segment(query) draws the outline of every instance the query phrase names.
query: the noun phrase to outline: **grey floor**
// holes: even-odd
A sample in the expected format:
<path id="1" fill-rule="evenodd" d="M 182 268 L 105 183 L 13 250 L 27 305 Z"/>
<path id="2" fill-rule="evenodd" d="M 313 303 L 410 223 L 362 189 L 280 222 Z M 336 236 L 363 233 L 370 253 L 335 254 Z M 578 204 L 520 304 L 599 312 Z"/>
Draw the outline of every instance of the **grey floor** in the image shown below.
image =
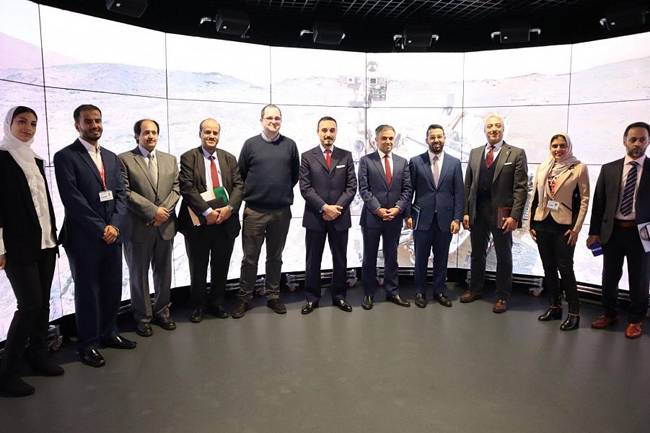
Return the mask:
<path id="1" fill-rule="evenodd" d="M 543 323 L 535 321 L 546 302 L 519 291 L 514 297 L 511 310 L 501 316 L 491 313 L 491 298 L 447 309 L 432 303 L 425 309 L 406 309 L 381 301 L 371 312 L 360 309 L 361 289 L 357 287 L 349 293 L 355 310 L 349 314 L 325 305 L 307 317 L 300 316 L 302 293 L 287 294 L 289 313 L 282 317 L 271 312 L 260 298 L 256 307 L 241 320 L 208 318 L 198 325 L 187 322 L 188 310 L 176 311 L 179 328 L 171 333 L 156 327 L 154 337 L 146 339 L 125 332 L 139 342 L 136 351 L 102 350 L 108 366 L 96 370 L 78 363 L 70 346 L 55 355 L 67 370 L 62 378 L 28 377 L 38 393 L 24 399 L 0 399 L 0 433 L 109 432 L 203 432 L 270 433 L 313 432 L 342 433 L 527 432 L 650 433 L 650 336 L 631 341 L 623 337 L 624 322 L 611 331 L 590 330 L 589 321 L 599 310 L 593 305 L 584 305 L 581 330 L 569 333 L 559 332 L 559 322 Z M 458 291 L 453 287 L 449 294 L 456 301 Z M 406 288 L 405 292 L 411 300 L 414 294 Z"/>

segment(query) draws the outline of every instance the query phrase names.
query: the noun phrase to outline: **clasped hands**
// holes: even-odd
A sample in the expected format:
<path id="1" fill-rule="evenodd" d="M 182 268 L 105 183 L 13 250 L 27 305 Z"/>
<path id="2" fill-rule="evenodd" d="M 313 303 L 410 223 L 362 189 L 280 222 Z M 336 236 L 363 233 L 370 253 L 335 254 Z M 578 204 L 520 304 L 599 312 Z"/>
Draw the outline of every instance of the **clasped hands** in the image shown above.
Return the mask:
<path id="1" fill-rule="evenodd" d="M 219 224 L 223 224 L 222 223 L 229 219 L 232 214 L 232 208 L 228 206 L 223 207 L 212 210 L 206 217 L 207 225 Z"/>
<path id="2" fill-rule="evenodd" d="M 382 221 L 391 221 L 395 219 L 401 212 L 401 209 L 398 207 L 394 207 L 392 208 L 379 208 L 375 211 L 375 215 L 379 217 Z"/>
<path id="3" fill-rule="evenodd" d="M 518 224 L 517 220 L 511 217 L 507 217 L 502 219 L 502 223 L 501 230 L 505 233 L 511 232 L 517 229 Z M 470 219 L 469 215 L 463 215 L 463 227 L 467 230 L 471 230 Z"/>
<path id="4" fill-rule="evenodd" d="M 342 213 L 343 207 L 339 205 L 333 205 L 325 204 L 322 208 L 322 216 L 323 220 L 328 221 L 332 221 L 339 217 Z"/>
<path id="5" fill-rule="evenodd" d="M 108 225 L 104 227 L 102 239 L 107 245 L 110 245 L 114 243 L 118 239 L 119 235 L 119 230 L 115 227 L 111 225 Z"/>
<path id="6" fill-rule="evenodd" d="M 171 212 L 167 209 L 163 207 L 158 207 L 154 216 L 154 218 L 150 224 L 156 227 L 160 226 L 161 225 L 167 221 L 170 217 L 171 216 Z"/>

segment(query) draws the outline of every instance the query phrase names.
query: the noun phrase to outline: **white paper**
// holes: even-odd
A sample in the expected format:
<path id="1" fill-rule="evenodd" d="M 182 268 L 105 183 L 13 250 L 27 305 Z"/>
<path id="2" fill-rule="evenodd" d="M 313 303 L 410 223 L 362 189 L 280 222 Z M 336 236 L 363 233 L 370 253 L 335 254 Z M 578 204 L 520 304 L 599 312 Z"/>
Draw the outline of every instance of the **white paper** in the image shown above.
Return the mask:
<path id="1" fill-rule="evenodd" d="M 646 253 L 650 251 L 650 222 L 646 222 L 637 225 L 641 242 Z"/>

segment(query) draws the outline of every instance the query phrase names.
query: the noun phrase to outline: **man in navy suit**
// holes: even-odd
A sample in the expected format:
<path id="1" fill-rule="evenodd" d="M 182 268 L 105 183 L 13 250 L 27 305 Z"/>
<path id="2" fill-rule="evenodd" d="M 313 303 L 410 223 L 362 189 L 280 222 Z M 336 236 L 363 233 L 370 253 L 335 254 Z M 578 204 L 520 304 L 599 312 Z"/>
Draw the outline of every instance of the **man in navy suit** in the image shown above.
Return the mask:
<path id="1" fill-rule="evenodd" d="M 359 160 L 359 190 L 364 203 L 360 220 L 362 230 L 363 246 L 362 280 L 364 288 L 363 309 L 370 310 L 374 306 L 374 294 L 377 284 L 377 274 L 376 267 L 380 236 L 383 240 L 384 274 L 384 286 L 387 300 L 404 307 L 410 307 L 410 303 L 400 297 L 398 286 L 398 269 L 397 252 L 404 214 L 409 208 L 412 190 L 407 160 L 392 153 L 395 139 L 395 129 L 389 125 L 379 125 L 374 132 L 378 151 L 364 156 Z"/>
<path id="2" fill-rule="evenodd" d="M 356 193 L 357 184 L 351 152 L 334 146 L 337 132 L 337 121 L 331 117 L 325 116 L 318 121 L 317 128 L 320 145 L 302 154 L 299 179 L 300 191 L 306 202 L 303 217 L 303 225 L 306 229 L 306 275 L 305 288 L 307 301 L 301 310 L 302 314 L 308 314 L 318 307 L 321 296 L 320 277 L 322 256 L 326 238 L 328 239 L 333 262 L 333 273 L 331 283 L 331 292 L 333 305 L 346 312 L 351 312 L 352 308 L 346 300 L 346 280 L 348 231 L 351 225 L 350 205 Z"/>
<path id="3" fill-rule="evenodd" d="M 80 105 L 74 112 L 75 127 L 80 134 L 77 140 L 54 155 L 55 172 L 58 188 L 65 211 L 65 218 L 59 240 L 66 250 L 75 287 L 75 310 L 80 358 L 83 363 L 98 368 L 105 364 L 104 358 L 97 349 L 98 345 L 122 349 L 133 349 L 137 344 L 119 335 L 116 323 L 116 319 L 120 304 L 122 284 L 122 245 L 120 235 L 126 210 L 126 197 L 121 174 L 121 163 L 116 155 L 98 144 L 103 131 L 101 110 L 93 105 Z"/>
<path id="4" fill-rule="evenodd" d="M 424 288 L 429 255 L 433 251 L 433 299 L 445 307 L 451 307 L 452 303 L 446 296 L 446 279 L 449 248 L 452 236 L 459 232 L 464 204 L 464 187 L 460 160 L 444 152 L 445 136 L 443 127 L 434 123 L 427 128 L 426 141 L 429 147 L 428 151 L 411 159 L 409 165 L 411 180 L 414 191 L 414 201 L 410 217 L 406 219 L 407 227 L 413 229 L 415 249 L 415 285 L 416 291 L 415 304 L 422 309 L 427 305 L 426 292 Z"/>

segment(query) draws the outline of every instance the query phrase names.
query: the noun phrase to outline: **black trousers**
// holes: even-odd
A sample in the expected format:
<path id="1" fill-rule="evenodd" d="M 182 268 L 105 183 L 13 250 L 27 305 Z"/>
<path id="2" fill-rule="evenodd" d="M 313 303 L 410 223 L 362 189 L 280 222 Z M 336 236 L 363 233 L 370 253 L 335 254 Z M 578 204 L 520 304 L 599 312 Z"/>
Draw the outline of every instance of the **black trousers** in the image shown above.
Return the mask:
<path id="1" fill-rule="evenodd" d="M 573 259 L 575 246 L 567 245 L 567 238 L 564 234 L 566 230 L 561 231 L 536 229 L 537 237 L 537 244 L 542 263 L 544 270 L 544 280 L 545 288 L 548 292 L 551 305 L 561 306 L 561 295 L 564 290 L 570 314 L 579 314 L 579 301 L 576 280 L 573 268 Z M 561 278 L 561 281 L 558 277 L 558 271 Z"/>
<path id="2" fill-rule="evenodd" d="M 636 227 L 624 228 L 614 226 L 613 232 L 607 244 L 603 245 L 602 297 L 605 314 L 609 317 L 615 317 L 618 294 L 618 284 L 622 275 L 623 259 L 627 259 L 628 269 L 630 304 L 628 318 L 630 323 L 640 323 L 645 316 L 648 306 L 648 291 L 650 283 L 650 253 L 645 253 Z"/>
<path id="3" fill-rule="evenodd" d="M 333 273 L 331 283 L 331 292 L 332 300 L 341 299 L 345 299 L 347 290 L 346 282 L 348 229 L 337 231 L 332 224 L 326 224 L 326 230 L 322 231 L 306 229 L 306 271 L 305 288 L 307 301 L 316 302 L 321 298 L 321 281 L 320 276 L 322 259 L 326 238 L 329 243 L 333 264 Z"/>
<path id="4" fill-rule="evenodd" d="M 401 226 L 401 218 L 399 222 L 382 223 L 382 228 L 372 228 L 362 227 L 363 248 L 362 271 L 362 282 L 364 289 L 364 294 L 368 296 L 373 296 L 377 287 L 377 261 L 380 238 L 383 242 L 382 247 L 384 262 L 384 288 L 387 294 L 399 294 L 398 279 L 398 248 L 402 225 Z"/>
<path id="5" fill-rule="evenodd" d="M 191 289 L 191 302 L 194 307 L 213 307 L 223 305 L 228 272 L 234 244 L 234 238 L 230 238 L 222 226 L 218 225 L 209 226 L 201 226 L 192 228 L 189 234 L 185 236 L 185 242 L 190 271 Z M 210 295 L 208 300 L 207 291 L 207 273 L 208 263 L 210 267 Z"/>
<path id="6" fill-rule="evenodd" d="M 479 204 L 474 224 L 471 228 L 470 238 L 471 242 L 471 273 L 470 290 L 474 293 L 481 293 L 483 289 L 486 263 L 488 241 L 491 233 L 497 258 L 496 281 L 496 298 L 502 300 L 509 300 L 512 290 L 512 232 L 504 233 L 496 224 L 496 216 L 495 211 L 489 203 Z"/>
<path id="7" fill-rule="evenodd" d="M 29 340 L 29 350 L 33 356 L 44 356 L 47 351 L 47 337 L 50 307 L 50 290 L 55 267 L 56 253 L 56 248 L 42 249 L 37 261 L 30 263 L 16 263 L 11 260 L 11 253 L 7 254 L 7 259 L 5 271 L 17 300 L 17 308 L 9 328 L 4 353 L 1 370 L 5 374 L 15 374 L 19 371 L 21 359 L 23 355 L 28 338 Z"/>

